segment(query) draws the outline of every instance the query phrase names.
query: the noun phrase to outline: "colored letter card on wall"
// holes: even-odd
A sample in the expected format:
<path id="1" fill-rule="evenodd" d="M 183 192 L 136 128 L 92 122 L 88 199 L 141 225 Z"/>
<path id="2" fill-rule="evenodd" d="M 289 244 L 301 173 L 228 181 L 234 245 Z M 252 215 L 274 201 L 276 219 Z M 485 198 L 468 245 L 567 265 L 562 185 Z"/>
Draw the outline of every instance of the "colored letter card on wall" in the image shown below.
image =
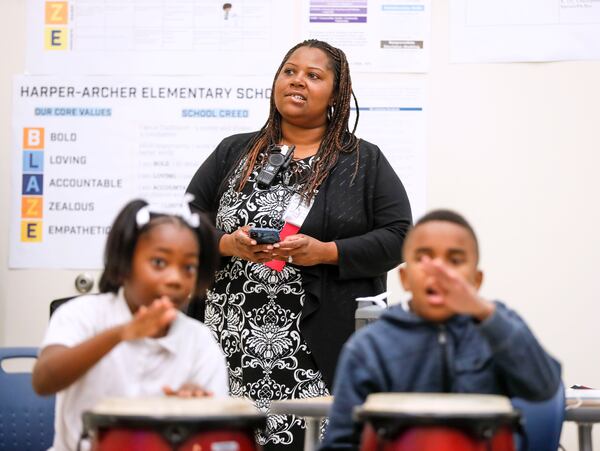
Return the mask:
<path id="1" fill-rule="evenodd" d="M 238 0 L 234 2 L 220 2 L 212 0 L 176 0 L 160 1 L 138 0 L 69 0 L 63 1 L 41 0 L 27 0 L 27 41 L 26 64 L 27 72 L 34 74 L 158 74 L 162 75 L 244 73 L 253 74 L 271 74 L 285 52 L 297 40 L 296 29 L 289 19 L 295 17 L 295 2 L 276 0 Z"/>
<path id="2" fill-rule="evenodd" d="M 259 129 L 267 118 L 271 91 L 271 77 L 92 77 L 78 78 L 19 76 L 14 81 L 13 151 L 10 267 L 18 268 L 101 268 L 104 243 L 114 217 L 125 202 L 135 197 L 141 197 L 164 206 L 179 203 L 195 170 L 223 138 L 230 134 Z"/>

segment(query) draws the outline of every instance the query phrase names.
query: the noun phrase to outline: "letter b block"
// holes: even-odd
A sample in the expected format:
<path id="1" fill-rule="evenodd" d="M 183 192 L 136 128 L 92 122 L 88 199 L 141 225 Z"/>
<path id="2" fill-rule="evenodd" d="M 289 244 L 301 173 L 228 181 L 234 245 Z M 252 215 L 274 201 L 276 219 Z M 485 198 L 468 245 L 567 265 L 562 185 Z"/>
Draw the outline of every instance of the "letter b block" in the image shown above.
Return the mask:
<path id="1" fill-rule="evenodd" d="M 38 150 L 44 148 L 44 128 L 23 128 L 23 149 L 27 149 Z"/>

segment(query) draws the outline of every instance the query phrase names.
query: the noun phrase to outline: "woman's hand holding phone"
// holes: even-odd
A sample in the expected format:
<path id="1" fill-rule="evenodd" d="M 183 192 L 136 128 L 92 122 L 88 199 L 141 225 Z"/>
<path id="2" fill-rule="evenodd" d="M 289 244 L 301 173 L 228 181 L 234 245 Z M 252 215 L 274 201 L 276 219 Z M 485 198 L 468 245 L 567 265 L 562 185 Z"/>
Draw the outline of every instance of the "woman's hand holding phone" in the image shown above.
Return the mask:
<path id="1" fill-rule="evenodd" d="M 274 244 L 280 241 L 280 237 L 278 229 L 268 228 L 262 228 L 254 227 L 249 229 L 249 234 L 250 238 L 254 240 L 259 244 Z"/>
<path id="2" fill-rule="evenodd" d="M 274 244 L 273 259 L 282 260 L 301 266 L 311 266 L 319 264 L 337 264 L 338 260 L 338 252 L 336 242 L 323 242 L 304 234 L 297 234 L 286 237 L 282 242 Z"/>
<path id="3" fill-rule="evenodd" d="M 221 256 L 234 256 L 257 263 L 265 263 L 273 259 L 281 260 L 301 266 L 310 266 L 318 264 L 338 264 L 338 252 L 335 242 L 322 242 L 305 234 L 297 234 L 286 237 L 283 241 L 279 242 L 279 234 L 276 229 L 262 228 L 253 228 L 249 226 L 243 226 L 235 232 L 223 236 L 219 245 Z"/>
<path id="4" fill-rule="evenodd" d="M 222 256 L 234 256 L 257 263 L 264 263 L 270 261 L 272 257 L 273 244 L 259 244 L 256 240 L 251 238 L 249 233 L 251 226 L 243 226 L 236 231 L 230 234 L 224 234 L 219 243 L 219 249 Z"/>

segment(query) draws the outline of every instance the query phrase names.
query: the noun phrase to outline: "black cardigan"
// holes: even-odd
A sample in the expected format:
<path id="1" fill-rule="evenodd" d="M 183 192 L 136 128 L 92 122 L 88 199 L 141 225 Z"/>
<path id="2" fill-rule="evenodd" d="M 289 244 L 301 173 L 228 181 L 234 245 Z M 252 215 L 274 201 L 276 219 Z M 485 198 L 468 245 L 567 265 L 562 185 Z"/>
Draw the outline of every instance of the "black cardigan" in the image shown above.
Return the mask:
<path id="1" fill-rule="evenodd" d="M 337 164 L 320 187 L 313 206 L 299 232 L 324 242 L 335 241 L 338 249 L 339 259 L 338 265 L 299 266 L 306 295 L 301 317 L 300 329 L 329 388 L 331 389 L 337 360 L 343 344 L 353 332 L 355 323 L 356 297 L 375 295 L 385 291 L 387 272 L 401 263 L 401 249 L 404 238 L 411 224 L 410 204 L 402 183 L 378 147 L 361 139 L 359 150 L 359 169 L 352 182 L 356 161 L 356 152 L 348 154 L 340 153 Z M 187 190 L 195 196 L 192 207 L 215 216 L 219 203 L 219 187 L 255 133 L 232 135 L 223 140 L 196 172 Z"/>

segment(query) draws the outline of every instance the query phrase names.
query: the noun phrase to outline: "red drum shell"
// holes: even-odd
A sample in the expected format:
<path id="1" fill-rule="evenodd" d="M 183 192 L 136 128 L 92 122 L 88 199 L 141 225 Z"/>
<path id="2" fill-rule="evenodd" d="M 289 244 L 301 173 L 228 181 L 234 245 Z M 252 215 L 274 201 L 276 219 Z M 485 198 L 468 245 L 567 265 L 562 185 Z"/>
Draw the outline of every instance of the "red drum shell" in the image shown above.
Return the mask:
<path id="1" fill-rule="evenodd" d="M 111 413 L 105 410 L 99 411 L 88 411 L 83 414 L 84 429 L 92 439 L 92 451 L 119 451 L 123 450 L 142 451 L 256 451 L 260 450 L 254 439 L 256 429 L 265 427 L 266 417 L 259 413 L 240 412 L 240 413 L 227 412 L 205 415 L 200 411 L 195 414 L 188 412 L 175 415 L 164 415 L 158 412 L 145 415 L 119 412 Z M 121 400 L 125 406 L 128 400 Z M 175 401 L 168 401 L 169 405 Z"/>
<path id="2" fill-rule="evenodd" d="M 423 450 L 448 451 L 514 451 L 513 429 L 506 426 L 500 427 L 490 439 L 476 437 L 458 428 L 442 426 L 414 426 L 398 432 L 397 436 L 390 438 L 383 437 L 377 434 L 372 425 L 367 423 L 363 430 L 360 451 L 419 451 Z"/>
<path id="3" fill-rule="evenodd" d="M 424 450 L 447 451 L 515 451 L 513 433 L 518 427 L 520 414 L 511 408 L 509 402 L 498 397 L 482 395 L 461 395 L 443 394 L 439 395 L 439 401 L 442 406 L 438 409 L 432 401 L 438 398 L 437 394 L 377 394 L 372 400 L 368 399 L 363 408 L 358 411 L 358 418 L 365 423 L 361 440 L 361 451 L 417 451 Z M 499 410 L 493 411 L 497 404 Z"/>
<path id="4" fill-rule="evenodd" d="M 146 429 L 110 428 L 111 429 L 100 430 L 92 446 L 92 451 L 118 451 L 122 450 L 141 451 L 198 451 L 202 450 L 223 451 L 256 451 L 260 449 L 254 440 L 254 434 L 252 430 L 243 431 L 231 430 L 207 431 L 194 433 L 181 444 L 170 443 L 158 432 Z"/>

